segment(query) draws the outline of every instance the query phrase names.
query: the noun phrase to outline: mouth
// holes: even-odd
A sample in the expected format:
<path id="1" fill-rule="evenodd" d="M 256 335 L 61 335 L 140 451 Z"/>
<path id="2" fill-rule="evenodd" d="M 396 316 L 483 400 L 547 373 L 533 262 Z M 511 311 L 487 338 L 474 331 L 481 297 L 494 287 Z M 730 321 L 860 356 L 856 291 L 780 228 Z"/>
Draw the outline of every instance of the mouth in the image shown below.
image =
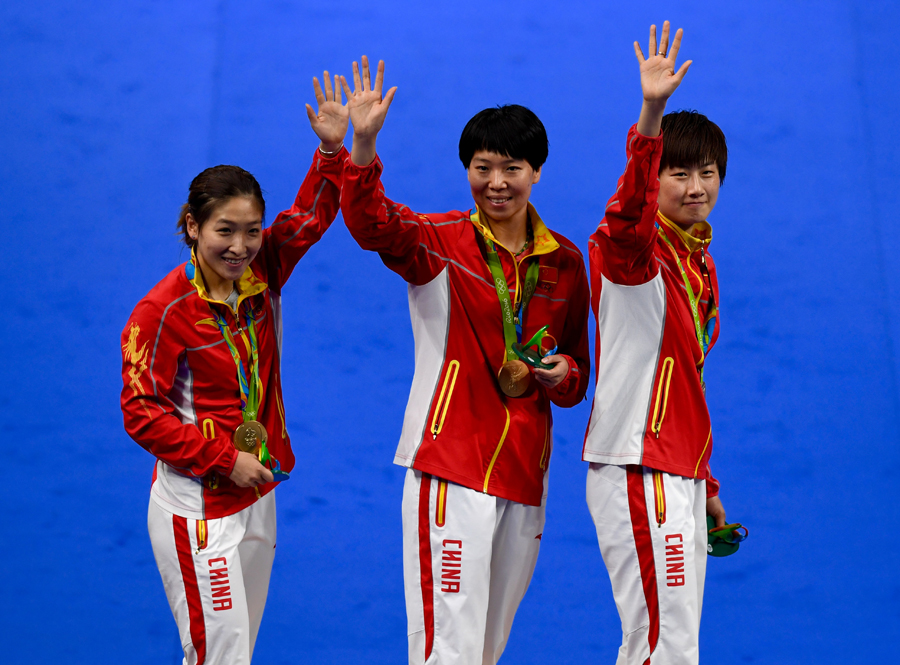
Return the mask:
<path id="1" fill-rule="evenodd" d="M 502 205 L 512 200 L 512 197 L 486 197 L 489 202 L 496 206 Z"/>
<path id="2" fill-rule="evenodd" d="M 245 259 L 237 259 L 225 257 L 222 257 L 227 264 L 235 267 L 239 266 L 243 263 Z"/>

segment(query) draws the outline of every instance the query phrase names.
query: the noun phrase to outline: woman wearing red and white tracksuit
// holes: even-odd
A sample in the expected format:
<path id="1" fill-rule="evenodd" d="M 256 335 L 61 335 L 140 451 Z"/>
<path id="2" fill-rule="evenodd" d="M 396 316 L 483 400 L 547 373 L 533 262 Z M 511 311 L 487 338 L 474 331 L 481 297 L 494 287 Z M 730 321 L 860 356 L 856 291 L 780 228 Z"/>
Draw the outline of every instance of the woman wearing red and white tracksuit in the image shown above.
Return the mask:
<path id="1" fill-rule="evenodd" d="M 543 529 L 547 471 L 552 449 L 551 403 L 564 407 L 576 405 L 585 395 L 589 370 L 587 328 L 589 294 L 582 256 L 572 243 L 547 228 L 527 199 L 547 154 L 546 132 L 534 114 L 520 106 L 483 110 L 468 123 L 460 142 L 460 157 L 467 169 L 477 209 L 422 215 L 386 198 L 380 179 L 382 165 L 375 153 L 375 139 L 395 90 L 381 95 L 382 62 L 372 91 L 365 57 L 361 79 L 355 62 L 356 91 L 347 90 L 354 131 L 353 151 L 345 166 L 341 206 L 348 229 L 364 250 L 378 251 L 384 263 L 408 282 L 410 311 L 415 339 L 415 371 L 395 462 L 408 468 L 402 503 L 404 566 L 410 663 L 496 663 L 504 649 L 515 613 L 534 571 Z M 521 374 L 523 394 L 511 398 L 498 381 L 498 373 L 510 357 L 502 316 L 508 312 L 507 334 L 517 318 L 520 339 L 526 340 L 545 324 L 557 341 L 559 352 L 543 360 L 554 367 Z"/>
<path id="2" fill-rule="evenodd" d="M 704 359 L 718 337 L 717 284 L 715 266 L 707 250 L 713 233 L 706 219 L 716 202 L 719 186 L 724 177 L 727 154 L 723 132 L 703 115 L 688 110 L 663 116 L 667 100 L 685 75 L 690 61 L 675 72 L 674 65 L 681 38 L 679 29 L 667 54 L 669 23 L 665 23 L 658 50 L 654 26 L 651 30 L 650 57 L 645 60 L 636 44 L 645 99 L 638 124 L 628 132 L 626 169 L 590 242 L 592 305 L 597 322 L 597 381 L 592 413 L 585 440 L 583 458 L 591 463 L 587 481 L 587 498 L 622 623 L 623 640 L 616 665 L 653 665 L 697 664 L 699 656 L 698 640 L 707 551 L 707 513 L 723 526 L 726 517 L 709 467 L 712 433 L 703 380 Z"/>
<path id="3" fill-rule="evenodd" d="M 178 226 L 192 250 L 191 260 L 172 271 L 137 304 L 122 334 L 124 388 L 120 399 L 127 433 L 156 458 L 148 517 L 151 542 L 173 615 L 178 626 L 186 664 L 219 663 L 231 665 L 250 663 L 266 599 L 276 540 L 275 487 L 274 462 L 263 465 L 256 451 L 264 449 L 256 439 L 239 451 L 235 430 L 256 432 L 284 473 L 295 463 L 284 415 L 280 370 L 281 290 L 297 262 L 327 230 L 338 212 L 348 114 L 325 74 L 325 95 L 315 80 L 319 115 L 307 107 L 312 125 L 322 142 L 292 207 L 278 215 L 270 227 L 263 230 L 264 201 L 256 179 L 238 166 L 216 166 L 195 177 Z"/>

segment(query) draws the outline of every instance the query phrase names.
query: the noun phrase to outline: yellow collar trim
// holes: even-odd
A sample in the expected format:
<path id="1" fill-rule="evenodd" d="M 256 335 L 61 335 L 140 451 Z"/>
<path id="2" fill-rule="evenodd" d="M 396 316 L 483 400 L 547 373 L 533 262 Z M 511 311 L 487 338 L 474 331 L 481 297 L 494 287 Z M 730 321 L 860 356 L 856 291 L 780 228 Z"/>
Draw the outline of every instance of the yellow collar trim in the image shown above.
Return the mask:
<path id="1" fill-rule="evenodd" d="M 533 205 L 529 201 L 528 206 L 529 218 L 532 225 L 534 243 L 532 251 L 526 256 L 534 256 L 547 254 L 560 248 L 560 246 L 542 220 Z M 470 215 L 470 219 L 475 226 L 476 230 L 489 240 L 503 247 L 512 253 L 514 252 L 497 240 L 489 227 L 481 222 L 480 210 L 476 208 Z"/>
<path id="2" fill-rule="evenodd" d="M 687 249 L 689 253 L 693 253 L 696 249 L 708 247 L 712 239 L 712 226 L 706 221 L 696 223 L 687 231 L 684 230 L 660 212 L 658 210 L 657 215 L 660 222 L 678 238 Z"/>
<path id="3" fill-rule="evenodd" d="M 248 265 L 241 277 L 235 285 L 239 294 L 235 312 L 238 309 L 242 301 L 249 297 L 260 293 L 264 291 L 268 288 L 267 283 L 258 278 Z M 199 297 L 204 300 L 224 304 L 228 304 L 223 301 L 214 298 L 209 294 L 204 281 L 195 252 L 192 248 L 191 259 L 191 263 L 193 267 L 193 276 L 189 281 L 196 289 Z"/>

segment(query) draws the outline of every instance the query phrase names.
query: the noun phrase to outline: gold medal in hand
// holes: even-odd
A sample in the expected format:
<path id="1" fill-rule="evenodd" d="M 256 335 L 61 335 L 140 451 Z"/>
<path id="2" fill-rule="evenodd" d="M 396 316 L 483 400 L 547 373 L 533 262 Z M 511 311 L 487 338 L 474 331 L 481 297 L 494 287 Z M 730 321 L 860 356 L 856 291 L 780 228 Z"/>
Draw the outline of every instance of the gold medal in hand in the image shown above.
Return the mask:
<path id="1" fill-rule="evenodd" d="M 263 425 L 257 421 L 253 420 L 242 423 L 235 431 L 233 439 L 235 447 L 241 451 L 250 453 L 257 454 L 261 442 L 267 440 L 267 433 Z"/>
<path id="2" fill-rule="evenodd" d="M 502 392 L 509 397 L 520 397 L 527 389 L 531 379 L 531 374 L 525 363 L 520 360 L 512 360 L 504 363 L 501 367 L 498 374 L 498 379 Z"/>

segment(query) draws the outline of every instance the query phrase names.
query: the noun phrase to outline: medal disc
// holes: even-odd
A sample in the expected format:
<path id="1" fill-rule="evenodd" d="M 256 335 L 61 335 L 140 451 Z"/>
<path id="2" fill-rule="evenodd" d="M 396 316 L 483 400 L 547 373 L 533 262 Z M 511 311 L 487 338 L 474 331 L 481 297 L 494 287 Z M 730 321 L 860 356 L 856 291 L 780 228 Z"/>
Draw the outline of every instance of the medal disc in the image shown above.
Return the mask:
<path id="1" fill-rule="evenodd" d="M 242 423 L 235 431 L 233 439 L 235 447 L 242 451 L 255 454 L 259 448 L 260 442 L 267 440 L 267 434 L 263 425 L 257 421 L 253 420 Z"/>
<path id="2" fill-rule="evenodd" d="M 498 379 L 502 392 L 506 395 L 512 397 L 519 397 L 525 392 L 530 382 L 530 373 L 525 363 L 520 360 L 513 360 L 503 364 L 498 374 Z"/>

